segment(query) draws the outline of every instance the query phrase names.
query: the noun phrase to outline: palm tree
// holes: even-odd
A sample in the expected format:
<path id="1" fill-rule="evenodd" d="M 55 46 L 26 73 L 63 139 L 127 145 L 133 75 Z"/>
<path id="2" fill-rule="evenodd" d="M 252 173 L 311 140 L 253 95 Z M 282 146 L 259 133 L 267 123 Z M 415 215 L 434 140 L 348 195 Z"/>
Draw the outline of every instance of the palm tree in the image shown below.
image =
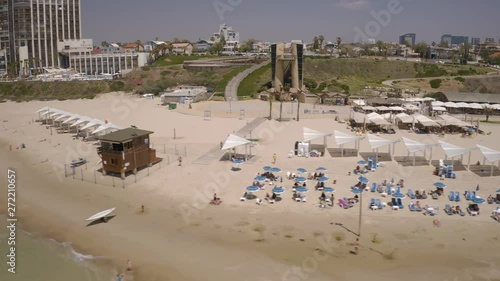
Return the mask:
<path id="1" fill-rule="evenodd" d="M 380 40 L 376 42 L 376 45 L 378 49 L 378 52 L 381 53 L 385 45 L 386 44 L 382 41 Z"/>
<path id="2" fill-rule="evenodd" d="M 318 40 L 319 40 L 317 36 L 314 36 L 313 41 L 313 51 L 316 51 L 318 48 Z"/>
<path id="3" fill-rule="evenodd" d="M 337 48 L 339 48 L 342 42 L 342 38 L 340 37 L 338 37 L 336 38 Z"/>
<path id="4" fill-rule="evenodd" d="M 483 108 L 484 113 L 486 117 L 486 122 L 490 121 L 489 120 L 489 118 L 492 112 L 493 112 L 493 108 L 489 106 L 487 106 Z"/>
<path id="5" fill-rule="evenodd" d="M 325 39 L 326 38 L 322 35 L 319 35 L 318 38 L 319 44 L 319 48 L 322 49 L 323 47 L 323 43 Z"/>

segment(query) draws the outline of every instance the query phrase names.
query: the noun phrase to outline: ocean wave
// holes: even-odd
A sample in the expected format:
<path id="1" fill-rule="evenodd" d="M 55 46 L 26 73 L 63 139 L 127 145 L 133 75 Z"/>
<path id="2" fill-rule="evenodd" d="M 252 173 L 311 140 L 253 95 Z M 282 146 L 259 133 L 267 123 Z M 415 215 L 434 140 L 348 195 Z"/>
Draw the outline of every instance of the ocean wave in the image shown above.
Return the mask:
<path id="1" fill-rule="evenodd" d="M 50 238 L 48 240 L 54 243 L 59 247 L 66 249 L 71 253 L 74 260 L 80 262 L 90 261 L 95 260 L 110 260 L 110 258 L 103 256 L 97 256 L 84 254 L 79 252 L 74 249 L 71 242 L 69 241 L 62 242 L 58 242 L 57 240 Z"/>

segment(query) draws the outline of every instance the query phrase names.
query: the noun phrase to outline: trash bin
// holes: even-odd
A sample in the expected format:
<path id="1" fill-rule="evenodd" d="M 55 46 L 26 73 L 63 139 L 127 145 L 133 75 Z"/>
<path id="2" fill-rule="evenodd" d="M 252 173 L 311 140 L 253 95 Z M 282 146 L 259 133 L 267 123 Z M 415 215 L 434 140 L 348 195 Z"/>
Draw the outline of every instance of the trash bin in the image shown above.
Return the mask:
<path id="1" fill-rule="evenodd" d="M 169 103 L 169 107 L 168 105 L 169 110 L 171 110 L 176 109 L 177 105 L 176 103 Z"/>

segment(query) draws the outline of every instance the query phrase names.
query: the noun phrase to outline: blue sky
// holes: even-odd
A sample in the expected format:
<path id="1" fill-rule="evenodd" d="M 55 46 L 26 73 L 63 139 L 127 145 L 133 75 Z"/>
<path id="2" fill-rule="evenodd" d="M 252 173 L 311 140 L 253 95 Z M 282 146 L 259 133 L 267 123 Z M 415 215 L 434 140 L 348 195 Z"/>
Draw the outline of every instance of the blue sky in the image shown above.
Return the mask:
<path id="1" fill-rule="evenodd" d="M 309 42 L 316 34 L 323 34 L 327 40 L 334 41 L 336 37 L 341 37 L 344 42 L 353 42 L 358 30 L 378 40 L 396 41 L 401 33 L 417 33 L 417 41 L 438 42 L 442 34 L 448 33 L 473 37 L 480 37 L 482 42 L 487 37 L 493 37 L 497 42 L 500 38 L 500 1 L 496 0 L 270 0 L 82 0 L 82 19 L 83 37 L 93 39 L 96 46 L 103 40 L 118 42 L 147 41 L 157 37 L 161 40 L 171 40 L 175 37 L 194 41 L 199 38 L 206 39 L 211 34 L 217 31 L 219 24 L 226 23 L 239 32 L 242 40 L 253 38 L 271 42 L 299 39 Z M 379 24 L 376 19 L 375 14 L 383 15 Z M 394 5 L 391 10 L 387 7 L 390 2 Z M 390 20 L 386 20 L 386 15 L 390 15 Z"/>

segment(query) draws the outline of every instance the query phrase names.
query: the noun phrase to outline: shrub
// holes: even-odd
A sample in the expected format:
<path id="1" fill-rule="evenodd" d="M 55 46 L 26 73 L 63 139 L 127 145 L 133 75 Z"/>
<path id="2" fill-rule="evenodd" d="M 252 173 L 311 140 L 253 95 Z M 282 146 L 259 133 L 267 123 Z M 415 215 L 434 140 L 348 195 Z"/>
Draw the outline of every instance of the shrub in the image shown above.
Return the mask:
<path id="1" fill-rule="evenodd" d="M 464 83 L 465 82 L 465 78 L 461 77 L 457 77 L 455 78 L 454 79 L 454 80 Z"/>
<path id="2" fill-rule="evenodd" d="M 149 66 L 143 66 L 142 69 L 144 71 L 150 71 L 151 69 L 151 67 Z"/>
<path id="3" fill-rule="evenodd" d="M 112 81 L 114 82 L 110 83 L 109 88 L 110 86 L 110 91 L 114 92 L 119 91 L 123 91 L 123 90 L 125 86 L 124 82 L 120 81 Z"/>
<path id="4" fill-rule="evenodd" d="M 169 74 L 169 72 L 165 70 L 163 71 L 162 72 L 161 70 L 160 75 L 164 77 L 165 76 Z"/>
<path id="5" fill-rule="evenodd" d="M 431 88 L 436 89 L 440 87 L 442 82 L 442 80 L 440 79 L 434 79 L 429 81 Z"/>

